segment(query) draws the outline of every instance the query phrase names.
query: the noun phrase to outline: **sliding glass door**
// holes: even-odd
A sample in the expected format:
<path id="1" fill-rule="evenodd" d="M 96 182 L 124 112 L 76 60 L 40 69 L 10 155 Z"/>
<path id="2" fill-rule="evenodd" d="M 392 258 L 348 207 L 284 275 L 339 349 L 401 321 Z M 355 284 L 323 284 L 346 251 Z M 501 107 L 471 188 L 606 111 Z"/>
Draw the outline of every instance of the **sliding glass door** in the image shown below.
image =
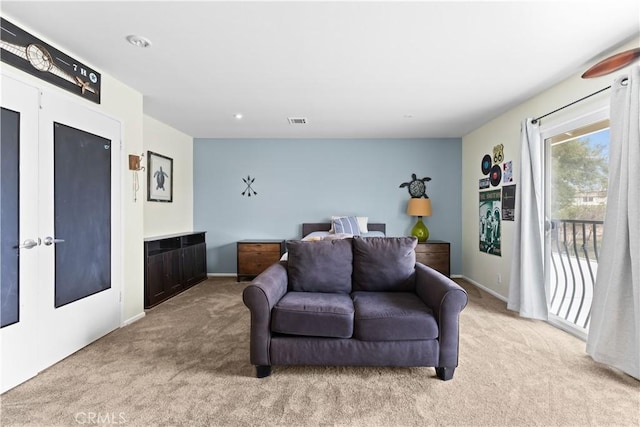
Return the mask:
<path id="1" fill-rule="evenodd" d="M 597 119 L 593 117 L 588 123 L 572 122 L 544 134 L 546 153 L 546 249 L 545 270 L 550 319 L 555 325 L 586 339 L 590 318 L 592 297 L 603 233 L 603 222 L 606 208 L 609 142 L 609 122 L 607 118 Z"/>

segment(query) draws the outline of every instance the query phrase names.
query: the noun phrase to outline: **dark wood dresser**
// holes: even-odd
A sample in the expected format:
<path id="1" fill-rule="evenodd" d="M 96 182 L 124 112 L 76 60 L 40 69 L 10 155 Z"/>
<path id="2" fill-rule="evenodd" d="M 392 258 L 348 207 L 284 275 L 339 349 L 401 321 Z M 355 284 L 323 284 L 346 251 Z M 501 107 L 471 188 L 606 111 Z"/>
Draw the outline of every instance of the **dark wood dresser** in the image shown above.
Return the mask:
<path id="1" fill-rule="evenodd" d="M 207 278 L 205 232 L 189 232 L 148 238 L 144 238 L 144 258 L 145 262 L 144 289 L 144 308 L 150 308 L 185 290 Z"/>

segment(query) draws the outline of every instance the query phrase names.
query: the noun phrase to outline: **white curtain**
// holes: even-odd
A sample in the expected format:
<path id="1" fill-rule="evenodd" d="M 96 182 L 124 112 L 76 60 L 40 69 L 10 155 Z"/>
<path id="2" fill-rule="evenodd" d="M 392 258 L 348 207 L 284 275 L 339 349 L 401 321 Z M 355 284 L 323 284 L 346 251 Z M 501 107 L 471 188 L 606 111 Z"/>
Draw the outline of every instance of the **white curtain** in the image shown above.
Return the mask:
<path id="1" fill-rule="evenodd" d="M 629 76 L 617 78 L 612 87 L 610 118 L 610 149 L 608 193 L 602 246 L 593 296 L 591 320 L 587 343 L 587 353 L 595 360 L 615 367 L 640 380 L 640 105 L 640 65 L 631 69 Z"/>
<path id="2" fill-rule="evenodd" d="M 516 181 L 516 198 L 513 249 L 507 308 L 518 312 L 523 317 L 548 320 L 548 308 L 545 288 L 544 269 L 544 252 L 543 195 L 542 191 L 543 181 L 543 147 L 538 125 L 532 123 L 532 119 L 525 119 L 521 127 L 521 153 L 520 172 Z"/>

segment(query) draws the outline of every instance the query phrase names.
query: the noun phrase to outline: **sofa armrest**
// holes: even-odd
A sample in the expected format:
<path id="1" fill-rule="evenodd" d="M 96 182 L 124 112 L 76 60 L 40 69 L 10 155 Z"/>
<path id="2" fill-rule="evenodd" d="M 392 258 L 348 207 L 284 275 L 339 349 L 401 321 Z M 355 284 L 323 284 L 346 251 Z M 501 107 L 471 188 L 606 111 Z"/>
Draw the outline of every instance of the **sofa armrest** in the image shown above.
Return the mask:
<path id="1" fill-rule="evenodd" d="M 459 335 L 459 314 L 466 305 L 468 300 L 466 291 L 456 283 L 448 277 L 425 265 L 417 262 L 416 267 L 416 291 L 425 304 L 431 308 L 438 324 L 440 350 L 439 367 L 457 367 L 458 359 Z"/>
<path id="2" fill-rule="evenodd" d="M 251 314 L 250 335 L 250 360 L 253 365 L 260 366 L 270 366 L 270 361 L 269 352 L 271 336 L 270 324 L 271 320 L 271 311 L 275 304 L 284 296 L 287 291 L 287 271 L 285 262 L 280 262 L 270 266 L 253 280 L 243 291 L 243 302 L 249 309 Z"/>

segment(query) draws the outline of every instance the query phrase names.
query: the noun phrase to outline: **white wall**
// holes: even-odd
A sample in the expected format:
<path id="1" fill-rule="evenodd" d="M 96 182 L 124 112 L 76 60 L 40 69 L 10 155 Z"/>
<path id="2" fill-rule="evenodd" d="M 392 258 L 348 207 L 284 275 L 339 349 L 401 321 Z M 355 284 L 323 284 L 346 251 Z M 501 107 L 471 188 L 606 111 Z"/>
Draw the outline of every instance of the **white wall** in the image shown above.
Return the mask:
<path id="1" fill-rule="evenodd" d="M 478 129 L 463 137 L 462 156 L 462 212 L 463 224 L 462 259 L 464 276 L 502 297 L 506 298 L 508 294 L 513 236 L 513 222 L 502 221 L 502 256 L 488 255 L 479 251 L 479 239 L 478 202 L 479 195 L 478 180 L 483 177 L 481 171 L 481 160 L 484 154 L 493 154 L 493 146 L 504 143 L 505 160 L 514 160 L 514 179 L 520 171 L 520 125 L 523 118 L 538 117 L 610 85 L 618 76 L 625 73 L 629 68 L 602 77 L 590 79 L 581 79 L 580 75 L 593 64 L 587 64 L 581 72 L 498 117 Z M 546 118 L 541 121 L 541 129 L 579 117 L 603 107 L 609 104 L 610 91 L 606 91 Z M 638 46 L 638 40 L 634 40 L 594 61 L 594 63 L 614 53 L 630 49 Z M 515 196 L 520 197 L 518 188 Z M 498 275 L 502 277 L 498 284 Z"/>
<path id="2" fill-rule="evenodd" d="M 151 237 L 193 230 L 193 138 L 151 117 L 144 115 L 143 119 L 144 129 L 144 151 L 145 155 L 142 165 L 148 165 L 147 152 L 151 151 L 173 159 L 173 199 L 172 203 L 147 201 L 147 170 L 139 173 L 140 183 L 139 200 L 144 200 L 144 237 Z"/>
<path id="3" fill-rule="evenodd" d="M 142 95 L 109 76 L 102 73 L 102 106 L 105 112 L 121 120 L 123 127 L 123 148 L 121 153 L 122 189 L 121 193 L 123 233 L 123 273 L 124 277 L 123 290 L 123 321 L 126 322 L 144 314 L 144 286 L 143 241 L 143 205 L 140 201 L 134 202 L 131 193 L 133 182 L 132 177 L 128 169 L 128 154 L 140 153 L 143 149 L 143 122 L 142 118 L 143 100 Z"/>

